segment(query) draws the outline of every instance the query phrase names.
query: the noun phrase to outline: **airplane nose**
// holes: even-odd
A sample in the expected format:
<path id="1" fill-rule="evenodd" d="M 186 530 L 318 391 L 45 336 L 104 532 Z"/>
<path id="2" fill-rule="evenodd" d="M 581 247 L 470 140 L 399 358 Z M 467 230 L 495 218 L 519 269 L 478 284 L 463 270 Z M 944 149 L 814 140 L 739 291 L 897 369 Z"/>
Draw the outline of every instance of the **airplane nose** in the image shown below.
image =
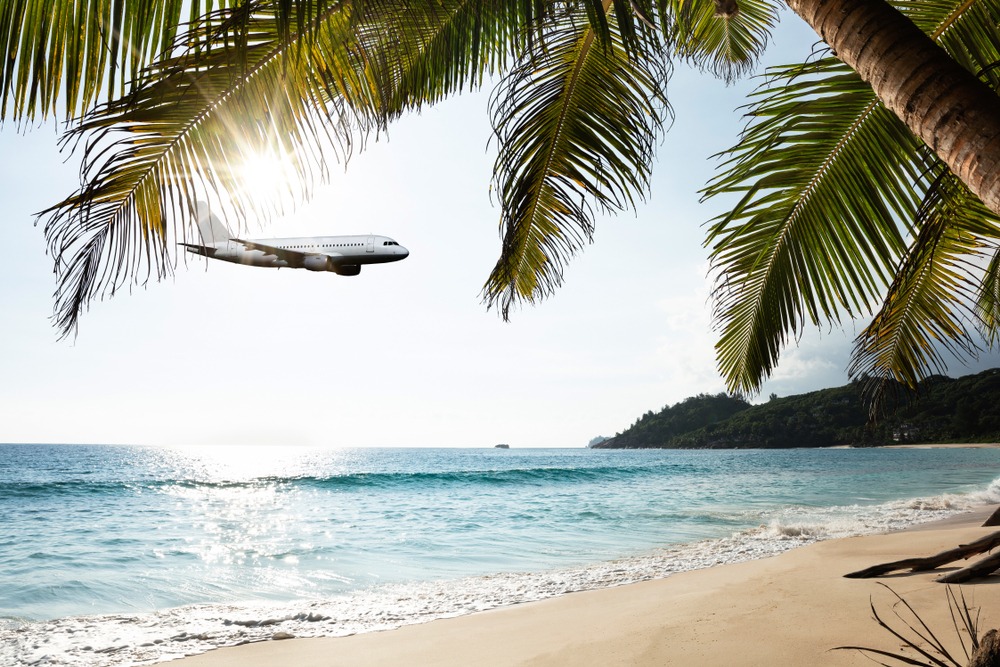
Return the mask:
<path id="1" fill-rule="evenodd" d="M 404 247 L 400 246 L 398 246 L 397 251 L 397 253 L 401 255 L 401 259 L 405 259 L 409 255 L 409 251 Z"/>

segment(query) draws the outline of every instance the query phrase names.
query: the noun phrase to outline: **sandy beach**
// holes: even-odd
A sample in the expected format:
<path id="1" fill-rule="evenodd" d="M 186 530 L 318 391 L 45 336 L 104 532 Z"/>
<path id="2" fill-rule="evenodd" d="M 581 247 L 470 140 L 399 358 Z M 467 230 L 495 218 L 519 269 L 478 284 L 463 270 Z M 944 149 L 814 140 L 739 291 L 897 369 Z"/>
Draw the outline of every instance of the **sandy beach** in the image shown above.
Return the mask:
<path id="1" fill-rule="evenodd" d="M 960 443 L 958 444 L 913 444 L 891 445 L 890 447 L 902 449 L 948 449 L 971 448 L 977 449 L 986 448 L 1000 448 L 1000 443 Z"/>
<path id="2" fill-rule="evenodd" d="M 583 665 L 730 665 L 753 666 L 798 665 L 872 665 L 871 661 L 855 651 L 830 651 L 838 645 L 856 644 L 894 651 L 900 644 L 873 621 L 868 602 L 872 599 L 883 618 L 893 620 L 893 595 L 877 582 L 888 584 L 918 610 L 933 630 L 960 653 L 946 603 L 946 587 L 933 581 L 942 572 L 896 575 L 874 580 L 845 579 L 842 575 L 877 563 L 918 555 L 928 555 L 970 541 L 996 529 L 980 527 L 994 507 L 903 532 L 823 541 L 765 559 L 683 573 L 660 580 L 581 593 L 387 631 L 341 638 L 270 641 L 222 649 L 168 663 L 173 667 L 213 667 L 415 665 L 453 666 L 490 665 L 578 666 Z M 1000 624 L 1000 588 L 992 581 L 960 586 L 972 606 L 982 608 L 980 634 Z"/>

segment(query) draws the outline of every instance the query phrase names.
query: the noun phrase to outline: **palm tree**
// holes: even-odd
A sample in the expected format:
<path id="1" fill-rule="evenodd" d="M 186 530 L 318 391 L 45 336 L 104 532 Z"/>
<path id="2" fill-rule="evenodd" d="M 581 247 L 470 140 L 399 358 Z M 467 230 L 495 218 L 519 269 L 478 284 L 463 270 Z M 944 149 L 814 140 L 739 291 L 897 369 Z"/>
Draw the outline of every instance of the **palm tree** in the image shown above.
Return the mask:
<path id="1" fill-rule="evenodd" d="M 63 335 L 72 332 L 89 301 L 129 283 L 162 276 L 172 269 L 172 239 L 188 235 L 196 198 L 227 196 L 236 222 L 249 211 L 266 218 L 288 201 L 308 196 L 332 156 L 341 160 L 371 132 L 381 131 L 401 114 L 500 77 L 491 105 L 499 151 L 494 186 L 501 204 L 502 252 L 483 290 L 485 302 L 506 317 L 514 304 L 541 299 L 559 286 L 564 262 L 592 238 L 595 210 L 626 210 L 647 193 L 656 140 L 671 112 L 664 86 L 673 63 L 686 62 L 729 80 L 751 70 L 778 18 L 778 0 L 596 0 L 438 0 L 422 4 L 395 0 L 247 0 L 206 12 L 198 1 L 181 29 L 179 1 L 101 0 L 87 13 L 66 0 L 0 0 L 0 40 L 13 56 L 0 73 L 0 118 L 24 120 L 56 114 L 60 98 L 73 124 L 65 141 L 84 145 L 81 190 L 46 210 L 46 233 L 59 278 L 55 319 Z M 996 245 L 997 181 L 988 179 L 1000 150 L 984 138 L 1000 120 L 992 71 L 998 44 L 996 1 L 793 0 L 789 3 L 869 85 L 831 56 L 773 74 L 790 89 L 764 88 L 751 112 L 756 119 L 706 194 L 744 194 L 734 210 L 715 222 L 710 237 L 718 277 L 719 364 L 732 388 L 752 392 L 773 367 L 782 343 L 808 321 L 817 323 L 870 309 L 888 287 L 888 298 L 859 344 L 858 370 L 906 379 L 919 376 L 938 353 L 926 341 L 939 334 L 970 350 L 969 335 L 951 308 L 966 303 L 966 256 Z M 239 164 L 260 152 L 279 158 L 296 177 L 286 198 L 262 199 L 243 182 Z M 901 84 L 916 70 L 963 81 L 958 99 L 925 98 Z M 993 265 L 982 281 L 979 316 L 989 336 L 995 336 L 999 269 Z M 936 123 L 930 135 L 920 133 L 929 118 L 969 99 L 984 107 L 974 124 Z M 975 145 L 974 160 L 951 147 Z M 975 136 L 955 139 L 969 125 Z M 857 27 L 878 26 L 874 37 Z"/>
<path id="2" fill-rule="evenodd" d="M 942 348 L 959 356 L 976 353 L 975 322 L 991 342 L 996 337 L 998 221 L 995 208 L 985 206 L 930 145 L 974 145 L 976 139 L 943 138 L 942 130 L 964 131 L 971 123 L 930 121 L 923 124 L 934 129 L 920 140 L 908 127 L 913 108 L 933 108 L 933 100 L 919 99 L 921 91 L 940 97 L 941 85 L 913 86 L 914 93 L 896 114 L 879 99 L 884 96 L 899 104 L 902 95 L 875 90 L 842 59 L 846 50 L 860 48 L 844 44 L 834 57 L 828 53 L 805 64 L 774 69 L 749 106 L 750 125 L 737 146 L 727 152 L 722 172 L 705 189 L 706 196 L 739 194 L 741 201 L 713 222 L 708 241 L 718 278 L 716 322 L 722 333 L 717 348 L 720 367 L 734 390 L 753 390 L 771 370 L 786 339 L 805 325 L 878 312 L 857 340 L 850 373 L 875 380 L 875 389 L 893 379 L 913 388 L 928 373 L 943 370 Z M 994 3 L 913 2 L 900 5 L 920 39 L 940 46 L 929 65 L 920 68 L 909 58 L 901 60 L 904 71 L 881 70 L 881 88 L 891 80 L 926 81 L 946 59 L 948 90 L 967 97 L 939 105 L 934 114 L 980 107 L 969 116 L 1000 118 L 997 95 L 1000 37 L 989 17 L 999 9 Z M 861 25 L 881 25 L 869 17 Z"/>
<path id="3" fill-rule="evenodd" d="M 164 57 L 149 64 L 124 94 L 92 109 L 68 133 L 66 142 L 83 142 L 84 182 L 79 191 L 47 210 L 46 234 L 60 275 L 55 317 L 63 334 L 73 331 L 87 302 L 128 282 L 166 274 L 172 266 L 168 236 L 184 236 L 198 196 L 228 194 L 238 219 L 249 209 L 262 218 L 276 211 L 275 201 L 262 201 L 240 181 L 239 164 L 259 151 L 281 156 L 298 178 L 294 198 L 308 195 L 331 154 L 342 157 L 371 131 L 379 131 L 404 112 L 482 84 L 487 76 L 503 77 L 492 104 L 500 143 L 495 186 L 502 205 L 503 251 L 483 293 L 506 317 L 513 302 L 540 298 L 559 286 L 562 263 L 592 236 L 594 209 L 622 209 L 646 193 L 656 137 L 669 110 L 663 88 L 672 56 L 667 46 L 727 77 L 748 69 L 776 18 L 774 5 L 765 0 L 747 0 L 743 12 L 721 25 L 712 21 L 713 4 L 675 2 L 676 22 L 658 27 L 650 22 L 654 3 L 556 3 L 533 0 L 450 0 L 428 3 L 390 1 L 282 3 L 254 0 L 246 4 L 214 11 L 190 23 Z"/>

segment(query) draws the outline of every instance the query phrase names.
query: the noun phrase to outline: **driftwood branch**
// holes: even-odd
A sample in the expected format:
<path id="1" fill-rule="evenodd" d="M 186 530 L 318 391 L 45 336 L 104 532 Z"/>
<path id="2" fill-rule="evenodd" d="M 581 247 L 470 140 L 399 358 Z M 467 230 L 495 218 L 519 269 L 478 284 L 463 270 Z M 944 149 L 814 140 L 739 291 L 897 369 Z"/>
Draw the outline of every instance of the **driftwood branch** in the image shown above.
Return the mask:
<path id="1" fill-rule="evenodd" d="M 983 527 L 989 527 L 1000 526 L 1000 505 L 997 508 L 986 521 L 983 525 Z"/>
<path id="2" fill-rule="evenodd" d="M 936 581 L 943 583 L 963 583 L 975 578 L 988 576 L 1000 568 L 1000 553 L 994 553 L 968 566 L 941 576 Z"/>
<path id="3" fill-rule="evenodd" d="M 1000 545 L 1000 532 L 996 532 L 965 545 L 961 545 L 932 556 L 911 558 L 873 566 L 844 576 L 848 578 L 873 578 L 893 572 L 907 570 L 914 572 L 928 571 L 952 562 L 989 551 Z M 1000 554 L 994 554 L 972 565 L 942 577 L 938 581 L 949 583 L 956 583 L 978 576 L 984 576 L 1000 568 Z M 955 580 L 950 578 L 968 572 L 969 576 Z"/>

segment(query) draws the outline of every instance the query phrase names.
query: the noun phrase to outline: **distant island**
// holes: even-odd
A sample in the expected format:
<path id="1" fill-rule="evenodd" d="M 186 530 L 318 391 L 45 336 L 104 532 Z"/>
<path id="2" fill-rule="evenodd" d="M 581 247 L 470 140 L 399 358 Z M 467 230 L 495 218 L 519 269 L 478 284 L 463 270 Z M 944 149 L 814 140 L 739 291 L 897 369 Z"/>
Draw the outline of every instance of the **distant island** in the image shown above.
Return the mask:
<path id="1" fill-rule="evenodd" d="M 853 382 L 844 386 L 781 398 L 772 394 L 770 402 L 757 405 L 724 393 L 690 397 L 657 413 L 648 412 L 622 433 L 588 446 L 598 449 L 659 448 L 775 448 L 851 446 L 861 447 L 913 443 L 953 443 L 1000 442 L 1000 369 L 993 369 L 955 379 L 939 375 L 931 376 L 921 383 L 917 394 L 898 405 L 894 411 L 872 422 L 862 396 L 862 382 Z"/>
<path id="2" fill-rule="evenodd" d="M 509 444 L 502 443 L 494 446 L 494 448 L 503 449 L 509 449 Z"/>

